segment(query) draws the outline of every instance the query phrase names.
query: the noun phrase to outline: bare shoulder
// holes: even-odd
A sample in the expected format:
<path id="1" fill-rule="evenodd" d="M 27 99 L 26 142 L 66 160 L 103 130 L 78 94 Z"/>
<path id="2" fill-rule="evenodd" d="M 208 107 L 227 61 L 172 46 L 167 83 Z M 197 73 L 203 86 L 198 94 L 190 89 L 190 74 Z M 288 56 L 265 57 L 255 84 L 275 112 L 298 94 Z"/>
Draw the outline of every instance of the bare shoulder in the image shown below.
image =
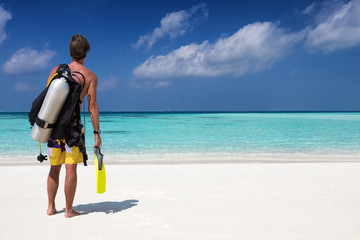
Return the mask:
<path id="1" fill-rule="evenodd" d="M 84 66 L 82 66 L 82 71 L 85 76 L 87 81 L 92 82 L 92 81 L 96 80 L 96 74 L 92 71 Z"/>
<path id="2" fill-rule="evenodd" d="M 60 65 L 58 65 L 54 67 L 51 72 L 56 72 L 59 66 Z"/>
<path id="3" fill-rule="evenodd" d="M 59 66 L 58 64 L 57 66 L 56 66 L 51 70 L 50 75 L 51 75 L 55 74 Z"/>
<path id="4" fill-rule="evenodd" d="M 48 82 L 51 78 L 56 72 L 58 68 L 58 66 L 55 66 L 51 71 L 49 75 L 48 80 Z"/>
<path id="5" fill-rule="evenodd" d="M 83 71 L 82 71 L 85 76 L 85 93 L 91 95 L 93 95 L 95 90 L 97 86 L 97 77 L 95 73 L 87 68 L 83 66 Z"/>
<path id="6" fill-rule="evenodd" d="M 89 69 L 89 73 L 91 80 L 96 81 L 97 81 L 97 77 L 95 73 L 90 70 Z"/>

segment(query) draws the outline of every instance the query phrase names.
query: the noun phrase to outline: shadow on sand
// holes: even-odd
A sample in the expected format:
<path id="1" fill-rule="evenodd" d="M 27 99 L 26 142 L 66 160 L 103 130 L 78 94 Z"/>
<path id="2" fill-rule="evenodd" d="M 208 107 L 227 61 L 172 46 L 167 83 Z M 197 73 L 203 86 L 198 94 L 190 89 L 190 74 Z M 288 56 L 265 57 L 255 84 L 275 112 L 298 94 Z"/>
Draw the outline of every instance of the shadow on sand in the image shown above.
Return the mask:
<path id="1" fill-rule="evenodd" d="M 119 202 L 111 201 L 95 203 L 83 204 L 75 206 L 74 207 L 73 209 L 80 212 L 82 216 L 83 215 L 86 215 L 91 213 L 102 212 L 108 214 L 113 213 L 111 214 L 117 213 L 122 211 L 133 207 L 137 205 L 139 201 L 137 200 L 124 200 L 126 201 Z"/>

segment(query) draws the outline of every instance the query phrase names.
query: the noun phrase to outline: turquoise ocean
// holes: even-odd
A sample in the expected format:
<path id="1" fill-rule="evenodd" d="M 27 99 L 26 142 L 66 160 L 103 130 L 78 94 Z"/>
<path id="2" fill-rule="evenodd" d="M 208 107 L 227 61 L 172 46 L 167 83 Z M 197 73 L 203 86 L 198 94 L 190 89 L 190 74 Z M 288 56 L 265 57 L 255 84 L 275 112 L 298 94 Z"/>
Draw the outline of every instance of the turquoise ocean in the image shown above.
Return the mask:
<path id="1" fill-rule="evenodd" d="M 149 163 L 154 162 L 175 163 L 200 162 L 205 161 L 228 162 L 266 160 L 286 161 L 317 160 L 355 161 L 360 160 L 360 112 L 323 112 L 259 113 L 220 113 L 216 112 L 208 113 L 137 112 L 105 112 L 100 114 L 100 124 L 102 132 L 103 152 L 108 163 Z M 10 163 L 41 164 L 35 159 L 39 152 L 38 143 L 31 139 L 30 134 L 31 130 L 26 113 L 13 113 L 1 112 L 0 117 L 0 163 Z M 90 118 L 87 114 L 85 119 L 86 144 L 90 160 L 92 152 L 94 142 Z M 45 154 L 47 150 L 46 144 L 42 144 L 42 150 Z"/>

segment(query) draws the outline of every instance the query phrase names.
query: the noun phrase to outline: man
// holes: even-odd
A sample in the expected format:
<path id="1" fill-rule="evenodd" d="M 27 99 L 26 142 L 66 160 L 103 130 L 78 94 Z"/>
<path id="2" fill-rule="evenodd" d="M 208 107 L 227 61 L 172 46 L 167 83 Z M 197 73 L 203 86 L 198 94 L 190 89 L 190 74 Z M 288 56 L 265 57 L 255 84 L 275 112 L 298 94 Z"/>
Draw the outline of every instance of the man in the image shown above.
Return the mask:
<path id="1" fill-rule="evenodd" d="M 83 162 L 83 155 L 76 146 L 70 147 L 66 145 L 65 140 L 57 139 L 49 139 L 53 142 L 48 149 L 48 154 L 50 159 L 51 167 L 48 177 L 47 183 L 48 201 L 47 215 L 52 215 L 56 213 L 55 202 L 55 198 L 57 193 L 59 182 L 59 175 L 62 164 L 65 163 L 66 172 L 65 183 L 65 194 L 66 202 L 65 217 L 70 218 L 78 215 L 81 213 L 75 211 L 72 206 L 76 190 L 77 182 L 77 163 Z M 78 34 L 71 38 L 69 48 L 72 61 L 69 65 L 71 71 L 76 71 L 82 74 L 75 74 L 74 79 L 83 86 L 83 91 L 81 94 L 81 101 L 83 101 L 86 95 L 88 100 L 88 108 L 94 130 L 95 147 L 102 147 L 102 142 L 100 137 L 99 118 L 99 111 L 96 98 L 97 76 L 91 71 L 84 66 L 87 54 L 90 49 L 89 41 L 83 36 Z M 58 66 L 55 66 L 50 73 L 49 79 L 56 73 Z"/>

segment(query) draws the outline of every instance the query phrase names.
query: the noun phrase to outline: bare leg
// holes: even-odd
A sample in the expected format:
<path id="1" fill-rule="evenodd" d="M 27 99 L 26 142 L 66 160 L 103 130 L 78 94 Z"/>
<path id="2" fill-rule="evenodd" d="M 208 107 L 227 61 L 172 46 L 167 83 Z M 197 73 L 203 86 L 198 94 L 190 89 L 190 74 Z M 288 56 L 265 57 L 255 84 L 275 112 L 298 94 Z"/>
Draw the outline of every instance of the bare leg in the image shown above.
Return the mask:
<path id="1" fill-rule="evenodd" d="M 76 170 L 77 168 L 77 164 L 65 164 L 66 169 L 65 186 L 65 192 L 66 204 L 65 217 L 69 218 L 72 217 L 79 215 L 81 213 L 76 212 L 72 207 L 77 185 L 77 174 Z"/>
<path id="2" fill-rule="evenodd" d="M 47 215 L 53 215 L 56 213 L 55 202 L 55 198 L 57 193 L 59 182 L 59 174 L 61 169 L 61 165 L 57 166 L 51 166 L 51 168 L 48 176 L 47 183 L 48 203 Z"/>

